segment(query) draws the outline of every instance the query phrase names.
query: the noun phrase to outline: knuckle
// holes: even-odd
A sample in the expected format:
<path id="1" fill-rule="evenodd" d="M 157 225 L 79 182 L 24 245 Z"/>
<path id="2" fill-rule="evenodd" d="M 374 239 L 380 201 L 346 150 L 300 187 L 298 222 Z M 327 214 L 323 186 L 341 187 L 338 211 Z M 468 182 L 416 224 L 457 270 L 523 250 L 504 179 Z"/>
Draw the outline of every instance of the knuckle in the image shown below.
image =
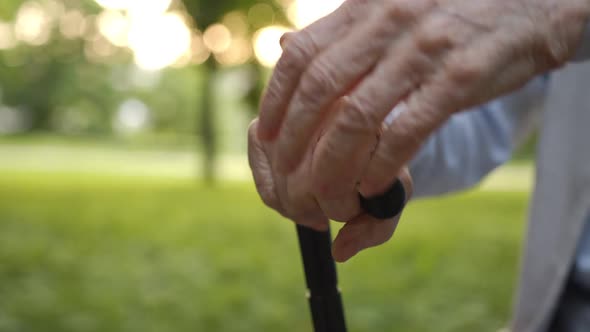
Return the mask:
<path id="1" fill-rule="evenodd" d="M 449 32 L 450 28 L 448 20 L 440 18 L 437 18 L 418 28 L 415 34 L 414 40 L 416 41 L 416 45 L 418 49 L 426 53 L 436 53 L 442 50 L 451 48 L 454 43 L 452 36 Z"/>
<path id="2" fill-rule="evenodd" d="M 366 7 L 374 2 L 373 0 L 349 0 L 345 2 L 344 5 L 345 6 L 352 9 L 356 9 L 360 7 Z"/>
<path id="3" fill-rule="evenodd" d="M 386 4 L 383 12 L 389 20 L 404 21 L 408 21 L 413 20 L 417 15 L 416 5 L 415 7 L 412 3 L 412 1 L 388 1 Z"/>
<path id="4" fill-rule="evenodd" d="M 278 61 L 273 72 L 272 77 L 271 83 L 278 82 L 283 82 L 288 81 L 291 77 L 295 75 L 304 68 L 305 64 L 305 60 L 300 59 L 300 57 L 288 49 L 286 49 L 281 56 Z M 270 83 L 267 93 L 274 93 L 280 91 L 280 84 L 275 83 L 274 85 Z M 276 88 L 273 90 L 272 88 Z"/>
<path id="5" fill-rule="evenodd" d="M 285 60 L 286 64 L 290 65 L 297 68 L 305 67 L 309 61 L 317 52 L 317 48 L 310 34 L 307 30 L 301 30 L 293 35 L 285 50 Z"/>
<path id="6" fill-rule="evenodd" d="M 373 2 L 372 0 L 349 0 L 345 2 L 339 9 L 345 16 L 347 20 L 347 24 L 351 23 L 358 17 L 364 14 L 369 7 Z"/>
<path id="7" fill-rule="evenodd" d="M 371 135 L 376 134 L 381 126 L 382 119 L 376 114 L 377 107 L 374 107 L 374 103 L 362 97 L 358 96 L 355 98 L 352 97 L 344 99 L 342 107 L 342 114 L 336 118 L 334 125 L 338 131 L 354 135 Z"/>
<path id="8" fill-rule="evenodd" d="M 426 12 L 431 8 L 436 5 L 436 0 L 417 0 L 413 1 L 389 1 L 387 2 L 383 11 L 389 20 L 393 20 L 405 22 L 409 22 L 414 21 L 421 15 Z"/>
<path id="9" fill-rule="evenodd" d="M 301 54 L 295 51 L 294 43 L 290 43 L 279 60 L 276 67 L 276 71 L 279 73 L 285 73 L 299 69 L 304 66 L 305 60 L 301 56 Z"/>
<path id="10" fill-rule="evenodd" d="M 476 59 L 472 57 L 464 55 L 458 55 L 456 56 L 450 57 L 446 65 L 446 70 L 450 79 L 454 82 L 459 83 L 469 83 L 481 78 L 486 74 L 488 65 L 485 59 Z"/>
<path id="11" fill-rule="evenodd" d="M 409 52 L 403 55 L 404 65 L 400 70 L 401 74 L 404 78 L 403 82 L 399 82 L 399 86 L 405 87 L 404 91 L 411 91 L 419 87 L 427 74 L 435 70 L 438 61 L 434 55 L 422 49 L 417 45 L 417 41 L 414 41 L 414 43 L 411 47 L 412 52 Z"/>
<path id="12" fill-rule="evenodd" d="M 301 31 L 292 36 L 283 53 L 276 64 L 273 74 L 274 78 L 279 81 L 286 77 L 299 73 L 307 64 L 313 55 L 312 46 L 308 46 L 307 38 L 301 37 L 306 35 L 305 31 Z"/>
<path id="13" fill-rule="evenodd" d="M 303 77 L 300 84 L 299 94 L 301 101 L 304 105 L 317 103 L 324 97 L 329 94 L 334 94 L 337 89 L 337 84 L 334 78 L 334 74 L 329 65 L 325 64 L 325 61 L 319 60 L 313 63 Z"/>

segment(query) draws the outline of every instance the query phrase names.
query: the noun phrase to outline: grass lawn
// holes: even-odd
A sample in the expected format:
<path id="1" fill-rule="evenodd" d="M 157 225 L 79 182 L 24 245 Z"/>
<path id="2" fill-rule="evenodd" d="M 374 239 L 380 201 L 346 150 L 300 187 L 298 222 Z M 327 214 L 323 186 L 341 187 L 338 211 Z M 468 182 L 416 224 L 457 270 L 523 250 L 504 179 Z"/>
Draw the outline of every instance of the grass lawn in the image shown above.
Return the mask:
<path id="1" fill-rule="evenodd" d="M 0 332 L 171 331 L 311 331 L 301 266 L 293 226 L 263 207 L 249 182 L 224 182 L 212 190 L 183 178 L 145 177 L 118 177 L 111 174 L 96 175 L 4 170 L 0 173 Z M 339 268 L 350 331 L 452 332 L 497 331 L 508 319 L 528 196 L 525 192 L 505 192 L 485 190 L 437 200 L 417 202 L 411 205 L 393 240 L 389 244 L 362 254 Z"/>

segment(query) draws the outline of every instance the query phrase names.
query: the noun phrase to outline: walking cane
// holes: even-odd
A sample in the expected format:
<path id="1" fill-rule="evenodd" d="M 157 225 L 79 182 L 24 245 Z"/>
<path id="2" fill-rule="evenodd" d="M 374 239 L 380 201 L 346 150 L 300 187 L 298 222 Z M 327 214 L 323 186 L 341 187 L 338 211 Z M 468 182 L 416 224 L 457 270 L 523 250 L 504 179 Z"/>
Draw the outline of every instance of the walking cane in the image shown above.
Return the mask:
<path id="1" fill-rule="evenodd" d="M 308 290 L 308 299 L 312 317 L 314 332 L 346 332 L 346 327 L 342 299 L 337 283 L 337 275 L 335 263 L 331 254 L 331 236 L 330 231 L 320 232 L 297 224 L 297 231 L 304 268 L 306 282 Z M 403 208 L 406 198 L 404 187 L 398 179 L 387 192 L 380 196 L 367 199 L 359 195 L 362 209 L 377 219 L 389 219 L 399 214 Z"/>

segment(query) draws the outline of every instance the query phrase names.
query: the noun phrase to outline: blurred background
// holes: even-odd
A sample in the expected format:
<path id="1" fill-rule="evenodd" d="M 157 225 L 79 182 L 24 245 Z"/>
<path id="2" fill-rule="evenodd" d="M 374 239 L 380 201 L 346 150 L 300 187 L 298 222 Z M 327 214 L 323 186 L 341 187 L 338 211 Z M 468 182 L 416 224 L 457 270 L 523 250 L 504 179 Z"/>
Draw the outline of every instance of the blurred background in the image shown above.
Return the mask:
<path id="1" fill-rule="evenodd" d="M 264 84 L 281 53 L 278 41 L 283 32 L 303 27 L 336 8 L 342 0 L 1 0 L 0 5 L 0 331 L 311 331 L 301 264 L 293 225 L 263 206 L 255 193 L 246 160 L 246 128 L 255 115 Z M 498 331 L 508 319 L 532 176 L 532 142 L 518 155 L 517 160 L 493 174 L 481 187 L 460 195 L 412 203 L 392 243 L 365 253 L 338 267 L 350 331 Z"/>

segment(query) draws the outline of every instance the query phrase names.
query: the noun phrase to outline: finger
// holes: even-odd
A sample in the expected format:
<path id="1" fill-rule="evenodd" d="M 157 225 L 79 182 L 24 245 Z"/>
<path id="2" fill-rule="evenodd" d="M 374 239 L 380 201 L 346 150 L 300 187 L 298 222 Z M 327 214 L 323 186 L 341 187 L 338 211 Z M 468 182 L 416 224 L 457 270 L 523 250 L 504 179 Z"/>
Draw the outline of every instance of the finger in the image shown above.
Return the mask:
<path id="1" fill-rule="evenodd" d="M 251 125 L 249 129 L 249 159 L 254 176 L 258 191 L 266 204 L 277 211 L 286 218 L 294 222 L 319 231 L 324 231 L 328 229 L 329 225 L 329 220 L 323 213 L 317 204 L 310 191 L 309 180 L 303 169 L 301 174 L 293 174 L 288 177 L 278 176 L 272 165 L 269 161 L 274 153 L 272 143 L 259 141 L 256 132 L 258 123 L 256 119 Z"/>
<path id="2" fill-rule="evenodd" d="M 283 39 L 284 53 L 278 61 L 261 102 L 260 111 L 260 123 L 258 131 L 259 137 L 264 140 L 272 140 L 278 132 L 289 101 L 299 82 L 300 77 L 311 60 L 328 46 L 342 36 L 347 34 L 356 19 L 365 15 L 368 8 L 367 1 L 359 0 L 349 0 L 331 14 L 321 19 L 299 32 L 290 34 Z"/>
<path id="3" fill-rule="evenodd" d="M 433 4 L 431 0 L 411 1 L 405 6 L 397 5 L 389 10 L 380 10 L 369 17 L 366 21 L 337 43 L 332 45 L 310 62 L 309 66 L 301 77 L 300 82 L 291 99 L 278 139 L 279 153 L 276 162 L 279 172 L 287 174 L 298 166 L 305 150 L 308 145 L 313 134 L 322 123 L 326 112 L 326 106 L 338 99 L 371 70 L 391 44 L 396 42 L 418 16 Z M 379 91 L 390 91 L 392 87 L 383 85 L 383 81 L 380 81 Z M 389 96 L 387 100 L 389 104 L 396 101 Z"/>
<path id="4" fill-rule="evenodd" d="M 411 80 L 401 81 L 397 86 L 391 77 L 411 77 L 407 74 L 410 70 L 415 78 L 426 74 L 416 72 L 431 70 L 430 59 L 424 55 L 418 56 L 409 56 L 416 49 L 411 40 L 406 40 L 404 44 L 411 48 L 407 53 L 402 53 L 398 56 L 388 59 L 385 63 L 379 64 L 374 73 L 367 77 L 349 97 L 343 99 L 337 114 L 317 146 L 312 174 L 315 187 L 315 196 L 322 200 L 332 200 L 350 191 L 351 186 L 355 185 L 368 168 L 368 159 L 376 146 L 376 138 L 382 129 L 383 121 L 398 101 L 413 88 L 414 84 Z M 397 73 L 389 71 L 391 67 L 401 68 Z M 407 65 L 399 66 L 398 61 Z"/>
<path id="5" fill-rule="evenodd" d="M 360 215 L 362 211 L 358 194 L 358 190 L 356 186 L 356 182 L 350 182 L 350 186 L 344 191 L 336 196 L 330 197 L 323 197 L 315 196 L 318 203 L 325 215 L 332 220 L 342 222 L 347 222 Z"/>
<path id="6" fill-rule="evenodd" d="M 410 92 L 425 81 L 440 67 L 448 53 L 455 48 L 460 47 L 473 40 L 477 32 L 475 28 L 463 31 L 446 15 L 437 12 L 416 29 L 412 34 L 408 34 L 388 51 L 381 62 L 345 100 L 337 115 L 317 148 L 326 153 L 317 153 L 318 157 L 314 164 L 314 182 L 318 187 L 317 196 L 333 196 L 345 191 L 350 185 L 342 179 L 351 178 L 350 174 L 357 174 L 365 171 L 362 164 L 351 162 L 366 154 L 374 147 L 372 143 L 376 134 L 380 131 L 385 118 L 391 114 L 391 109 Z M 336 169 L 334 165 L 348 165 Z"/>
<path id="7" fill-rule="evenodd" d="M 313 160 L 315 152 L 315 146 L 311 146 L 308 150 L 301 166 L 295 172 L 290 174 L 285 177 L 288 183 L 288 194 L 287 205 L 292 208 L 298 211 L 320 211 L 316 215 L 321 215 L 323 219 L 328 220 L 348 221 L 359 214 L 360 210 L 357 196 L 356 198 L 357 189 L 353 188 L 350 192 L 350 199 L 344 202 L 340 201 L 339 204 L 330 205 L 320 202 L 314 194 L 314 186 L 311 174 L 313 167 Z M 313 140 L 318 141 L 322 134 L 321 130 L 314 136 Z M 330 112 L 327 118 L 331 117 L 332 112 Z M 337 107 L 331 107 L 333 111 Z M 327 221 L 325 226 L 328 227 Z"/>
<path id="8" fill-rule="evenodd" d="M 351 94 L 340 110 L 340 115 L 334 122 L 322 143 L 331 148 L 331 153 L 320 154 L 314 174 L 319 177 L 314 179 L 319 187 L 331 191 L 324 195 L 331 195 L 341 190 L 343 175 L 333 170 L 334 165 L 351 165 L 340 172 L 358 173 L 357 165 L 348 163 L 352 156 L 365 155 L 372 146 L 370 142 L 381 128 L 384 119 L 392 114 L 391 109 L 415 89 L 429 80 L 443 65 L 448 54 L 457 49 L 461 49 L 473 42 L 481 31 L 479 27 L 462 28 L 462 24 L 445 12 L 435 11 L 431 15 L 390 49 L 381 62 L 375 69 Z"/>
<path id="9" fill-rule="evenodd" d="M 363 214 L 352 221 L 345 224 L 338 233 L 334 241 L 332 250 L 334 259 L 338 262 L 345 262 L 362 250 L 372 247 L 380 245 L 388 241 L 393 235 L 401 217 L 401 213 L 394 217 L 386 220 L 379 220 L 374 218 L 367 214 Z M 406 169 L 400 175 L 400 179 L 407 193 L 407 199 L 411 198 L 412 190 L 412 186 L 411 177 Z"/>
<path id="10" fill-rule="evenodd" d="M 328 229 L 329 225 L 329 219 L 319 205 L 314 196 L 311 189 L 311 183 L 309 175 L 311 167 L 311 160 L 313 151 L 310 149 L 302 166 L 295 172 L 286 177 L 286 209 L 291 216 L 293 220 L 299 224 L 305 225 L 319 231 L 324 231 Z"/>
<path id="11" fill-rule="evenodd" d="M 497 40 L 490 40 L 453 53 L 445 61 L 445 65 L 433 76 L 431 80 L 409 96 L 406 105 L 406 111 L 401 113 L 385 130 L 378 146 L 360 185 L 360 193 L 369 197 L 382 193 L 393 180 L 397 171 L 411 160 L 428 136 L 441 126 L 453 113 L 476 105 L 494 98 L 512 88 L 516 88 L 523 79 L 516 77 L 507 80 L 504 75 L 499 75 L 498 72 L 513 72 L 522 77 L 525 70 L 514 68 L 510 65 L 531 67 L 514 59 L 513 49 L 502 47 Z"/>
<path id="12" fill-rule="evenodd" d="M 285 48 L 289 41 L 293 36 L 296 33 L 292 32 L 285 32 L 281 37 L 279 42 L 282 49 L 284 51 Z"/>
<path id="13" fill-rule="evenodd" d="M 365 169 L 369 162 L 370 154 L 363 156 L 351 156 L 345 168 L 343 165 L 333 165 L 332 171 L 341 175 L 337 190 L 318 189 L 318 185 L 314 176 L 315 168 L 315 157 L 326 153 L 330 153 L 331 150 L 321 143 L 321 138 L 324 133 L 323 130 L 316 141 L 317 145 L 312 150 L 312 162 L 308 164 L 304 162 L 304 165 L 308 165 L 309 169 L 307 176 L 311 178 L 309 181 L 314 196 L 325 215 L 332 220 L 345 222 L 351 220 L 356 217 L 362 212 L 358 196 L 358 190 L 357 185 L 360 180 L 362 173 L 354 173 L 345 171 L 352 169 Z M 326 124 L 330 124 L 338 109 L 342 99 L 334 105 L 325 122 Z M 336 194 L 330 195 L 322 195 L 327 192 Z M 377 145 L 377 137 L 375 137 L 374 145 Z M 352 167 L 351 164 L 360 165 Z M 296 172 L 299 172 L 300 166 Z"/>
<path id="14" fill-rule="evenodd" d="M 344 225 L 338 233 L 334 241 L 332 249 L 332 254 L 335 261 L 340 262 L 345 262 L 360 252 L 361 250 L 384 243 L 391 238 L 399 221 L 399 216 L 386 220 L 378 220 L 366 214 L 362 215 Z M 375 243 L 372 245 L 369 243 Z"/>
<path id="15" fill-rule="evenodd" d="M 258 122 L 257 118 L 250 125 L 248 131 L 248 158 L 257 191 L 262 200 L 266 205 L 280 213 L 283 214 L 284 210 L 278 196 L 273 177 L 271 166 L 267 156 L 261 143 L 258 139 L 256 134 Z"/>
<path id="16" fill-rule="evenodd" d="M 406 104 L 406 110 L 400 113 L 396 119 L 384 131 L 380 141 L 358 189 L 364 197 L 370 197 L 380 194 L 386 190 L 388 185 L 393 182 L 402 165 L 409 161 L 429 135 L 437 128 L 445 122 L 452 112 L 448 109 L 451 107 L 444 95 L 446 89 L 434 84 L 430 84 L 411 95 Z"/>

